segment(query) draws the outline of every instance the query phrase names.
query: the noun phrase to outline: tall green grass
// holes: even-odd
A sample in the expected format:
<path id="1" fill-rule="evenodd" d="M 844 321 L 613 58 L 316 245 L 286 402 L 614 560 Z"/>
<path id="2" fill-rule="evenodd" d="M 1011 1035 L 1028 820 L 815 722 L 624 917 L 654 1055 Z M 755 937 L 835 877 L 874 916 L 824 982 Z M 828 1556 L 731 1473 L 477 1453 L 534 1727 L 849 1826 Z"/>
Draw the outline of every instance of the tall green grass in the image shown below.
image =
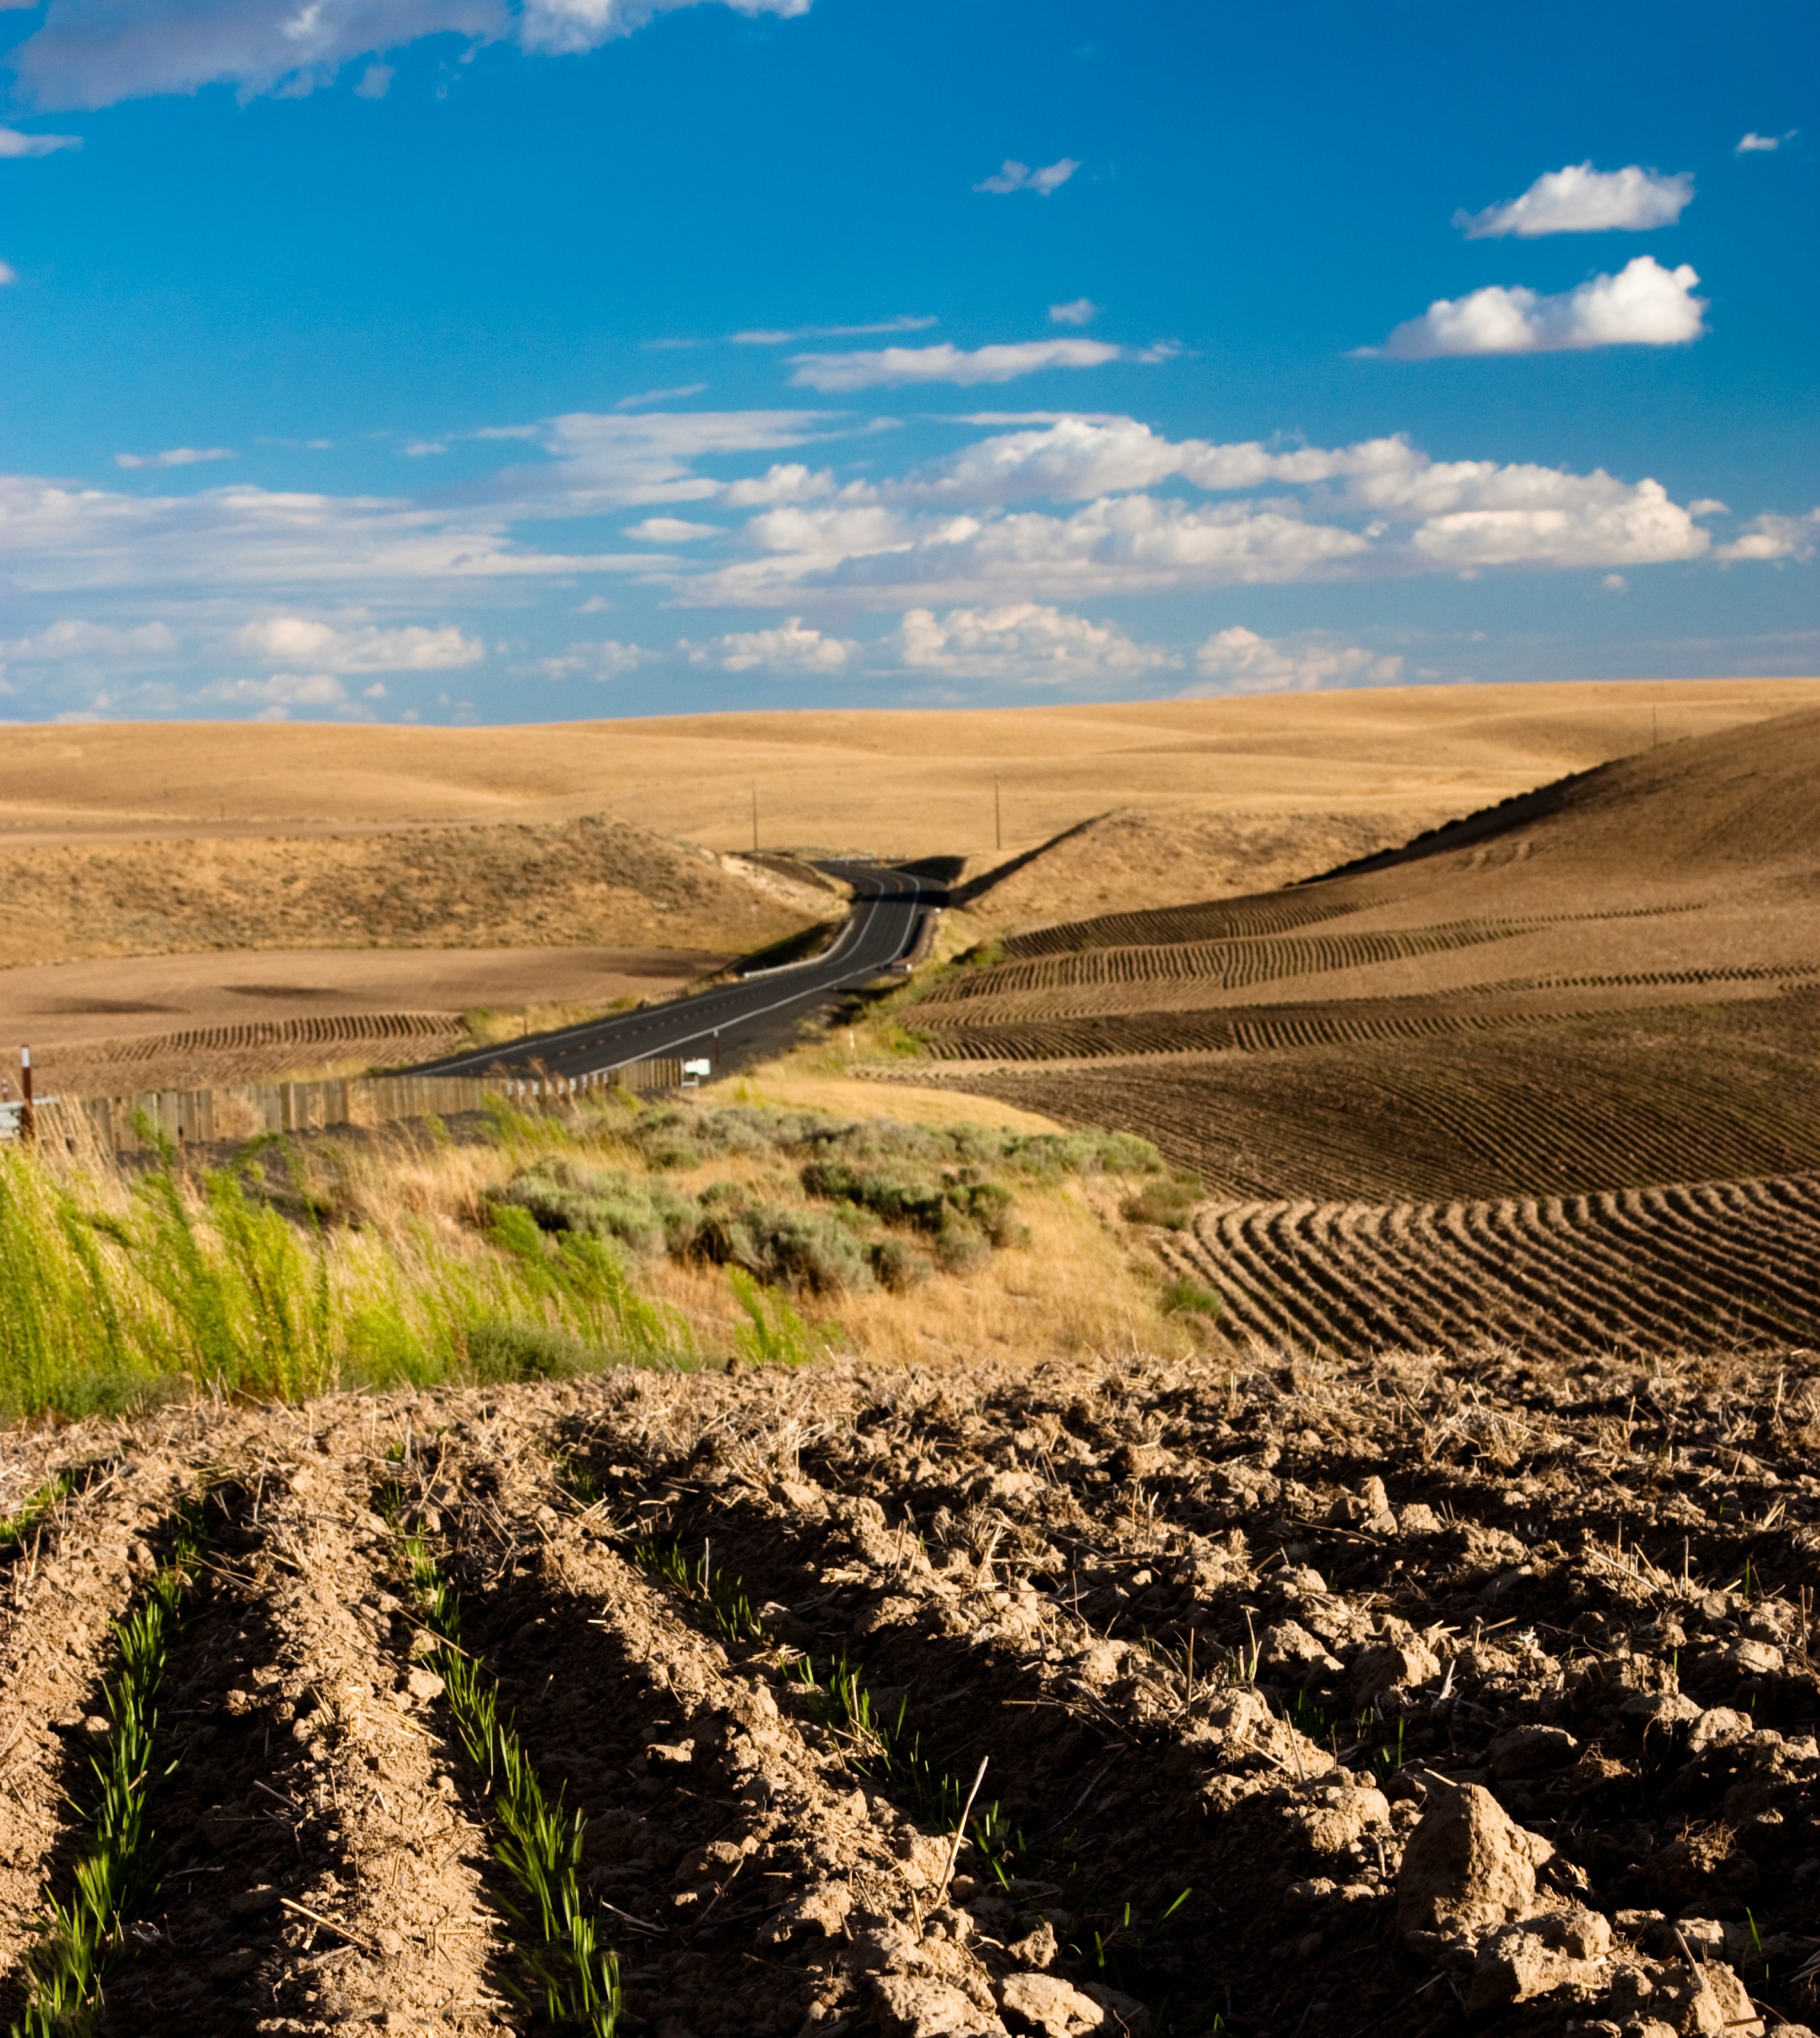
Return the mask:
<path id="1" fill-rule="evenodd" d="M 679 1319 L 636 1294 L 619 1253 L 597 1239 L 545 1237 L 524 1211 L 502 1208 L 471 1252 L 451 1252 L 425 1223 L 393 1237 L 345 1228 L 325 1234 L 306 1206 L 300 1220 L 253 1192 L 252 1170 L 210 1170 L 192 1182 L 179 1173 L 172 1154 L 133 1181 L 51 1168 L 25 1150 L 0 1150 L 0 1420 L 117 1410 L 187 1389 L 293 1401 L 338 1385 L 426 1384 L 453 1376 L 493 1381 L 580 1371 L 615 1361 L 687 1362 L 690 1339 Z"/>

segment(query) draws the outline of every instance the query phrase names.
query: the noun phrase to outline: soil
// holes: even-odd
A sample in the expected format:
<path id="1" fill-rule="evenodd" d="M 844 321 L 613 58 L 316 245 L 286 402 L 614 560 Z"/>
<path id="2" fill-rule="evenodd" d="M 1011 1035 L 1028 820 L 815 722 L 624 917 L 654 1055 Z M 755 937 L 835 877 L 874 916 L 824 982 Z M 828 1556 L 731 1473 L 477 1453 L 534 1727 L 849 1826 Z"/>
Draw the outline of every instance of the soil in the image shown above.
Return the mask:
<path id="1" fill-rule="evenodd" d="M 826 892 L 765 869 L 691 848 L 625 822 L 593 816 L 562 824 L 531 824 L 292 838 L 101 842 L 0 851 L 0 892 L 8 907 L 0 931 L 0 968 L 68 961 L 82 956 L 187 954 L 206 949 L 427 949 L 572 946 L 706 949 L 741 953 L 784 938 L 827 913 Z"/>
<path id="2" fill-rule="evenodd" d="M 113 1616 L 146 1570 L 184 1487 L 208 1489 L 209 1559 L 174 1646 L 162 1699 L 176 1764 L 153 1801 L 161 1869 L 108 1984 L 106 2031 L 533 2029 L 511 1997 L 486 1786 L 455 1752 L 437 1683 L 414 1660 L 388 1506 L 428 1535 L 464 1596 L 464 1642 L 485 1654 L 545 1782 L 587 1813 L 583 1877 L 622 1958 L 628 2032 L 678 2038 L 740 2033 L 1338 2033 L 1756 2032 L 1811 2021 L 1820 1922 L 1812 1597 L 1820 1546 L 1820 1370 L 1811 1351 L 1639 1366 L 1620 1358 L 1519 1361 L 1482 1350 L 1372 1362 L 1107 1361 L 899 1371 L 849 1363 L 733 1376 L 622 1372 L 557 1386 L 328 1400 L 300 1412 L 199 1407 L 9 1439 L 0 1507 L 66 1463 L 107 1467 L 12 1564 L 1 1685 L 9 1721 L 0 1948 L 9 2014 L 39 1875 L 66 1876 L 75 1835 L 55 1793 L 76 1779 Z M 895 1730 L 891 1760 L 830 1699 L 842 1668 Z M 944 1888 L 956 1808 L 985 1760 L 971 1820 Z"/>
<path id="3" fill-rule="evenodd" d="M 464 1015 L 490 1013 L 503 1037 L 516 1036 L 522 1024 L 542 1025 L 553 1006 L 578 1018 L 624 1003 L 669 997 L 730 960 L 712 950 L 577 948 L 252 950 L 80 962 L 0 971 L 0 1042 L 29 1044 L 40 1092 L 95 1096 L 264 1080 L 337 1064 L 364 1069 L 427 1059 L 472 1044 Z"/>

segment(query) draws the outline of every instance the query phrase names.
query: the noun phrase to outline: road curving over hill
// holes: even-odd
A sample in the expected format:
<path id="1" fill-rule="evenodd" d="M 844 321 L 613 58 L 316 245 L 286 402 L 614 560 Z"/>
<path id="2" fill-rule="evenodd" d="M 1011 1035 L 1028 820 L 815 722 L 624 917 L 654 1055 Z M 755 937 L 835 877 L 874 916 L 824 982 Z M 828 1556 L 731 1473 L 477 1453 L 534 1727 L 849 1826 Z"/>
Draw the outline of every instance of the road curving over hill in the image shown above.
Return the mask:
<path id="1" fill-rule="evenodd" d="M 645 1059 L 676 1057 L 709 1059 L 717 1075 L 733 1062 L 785 1044 L 804 1017 L 832 996 L 872 980 L 910 954 L 927 915 L 945 900 L 945 888 L 931 879 L 866 864 L 831 862 L 819 867 L 852 885 L 857 896 L 846 925 L 830 949 L 804 962 L 765 972 L 683 998 L 422 1064 L 410 1074 L 471 1074 L 537 1067 L 552 1077 L 579 1078 Z"/>

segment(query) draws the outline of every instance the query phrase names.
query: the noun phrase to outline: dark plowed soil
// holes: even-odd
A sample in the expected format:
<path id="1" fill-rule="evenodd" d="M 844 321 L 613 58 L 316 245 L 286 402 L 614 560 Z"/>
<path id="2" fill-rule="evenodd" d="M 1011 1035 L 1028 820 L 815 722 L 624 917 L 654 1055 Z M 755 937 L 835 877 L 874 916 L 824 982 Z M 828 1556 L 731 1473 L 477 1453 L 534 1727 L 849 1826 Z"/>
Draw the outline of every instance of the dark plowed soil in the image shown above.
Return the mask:
<path id="1" fill-rule="evenodd" d="M 910 1374 L 843 1366 L 732 1377 L 623 1373 L 581 1385 L 326 1403 L 301 1416 L 225 1414 L 164 1464 L 158 1506 L 206 1491 L 210 1556 L 172 1653 L 164 1699 L 176 1766 L 154 1800 L 159 1874 L 109 1982 L 105 2029 L 125 2032 L 537 2029 L 520 2004 L 487 1786 L 453 1750 L 438 1682 L 415 1662 L 397 1568 L 403 1525 L 419 1526 L 464 1597 L 464 1642 L 491 1667 L 548 1789 L 587 1813 L 581 1881 L 622 1958 L 626 2032 L 675 2038 L 747 2033 L 1383 2033 L 1756 2032 L 1812 2021 L 1820 1941 L 1820 1686 L 1808 1651 L 1820 1544 L 1820 1361 L 1794 1351 L 1768 1361 L 1513 1362 L 1495 1354 L 1350 1365 L 1122 1362 Z M 147 1498 L 116 1483 L 40 1541 L 34 1582 L 148 1524 Z M 6 1675 L 62 1637 L 21 1599 Z M 32 1858 L 56 1885 L 76 1834 L 66 1813 Z M 33 1475 L 96 1442 L 74 1430 L 20 1466 Z M 979 1777 L 963 1843 L 952 1847 L 962 1799 Z"/>

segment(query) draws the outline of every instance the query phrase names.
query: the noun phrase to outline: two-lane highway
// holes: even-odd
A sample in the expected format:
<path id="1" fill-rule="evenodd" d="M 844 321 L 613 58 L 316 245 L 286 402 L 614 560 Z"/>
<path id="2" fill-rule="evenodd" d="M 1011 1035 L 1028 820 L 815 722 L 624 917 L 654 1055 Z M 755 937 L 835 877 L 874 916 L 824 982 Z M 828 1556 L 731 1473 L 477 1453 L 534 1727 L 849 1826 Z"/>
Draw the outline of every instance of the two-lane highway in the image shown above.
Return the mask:
<path id="1" fill-rule="evenodd" d="M 728 1061 L 759 1046 L 780 1044 L 812 1009 L 834 994 L 875 979 L 910 952 L 925 914 L 944 896 L 944 887 L 903 873 L 864 865 L 830 862 L 819 867 L 851 883 L 857 896 L 847 922 L 831 948 L 815 957 L 695 994 L 609 1017 L 423 1064 L 411 1074 L 478 1075 L 495 1069 L 524 1069 L 535 1063 L 551 1075 L 579 1078 L 634 1061 L 662 1057 L 711 1059 L 717 1074 Z"/>

